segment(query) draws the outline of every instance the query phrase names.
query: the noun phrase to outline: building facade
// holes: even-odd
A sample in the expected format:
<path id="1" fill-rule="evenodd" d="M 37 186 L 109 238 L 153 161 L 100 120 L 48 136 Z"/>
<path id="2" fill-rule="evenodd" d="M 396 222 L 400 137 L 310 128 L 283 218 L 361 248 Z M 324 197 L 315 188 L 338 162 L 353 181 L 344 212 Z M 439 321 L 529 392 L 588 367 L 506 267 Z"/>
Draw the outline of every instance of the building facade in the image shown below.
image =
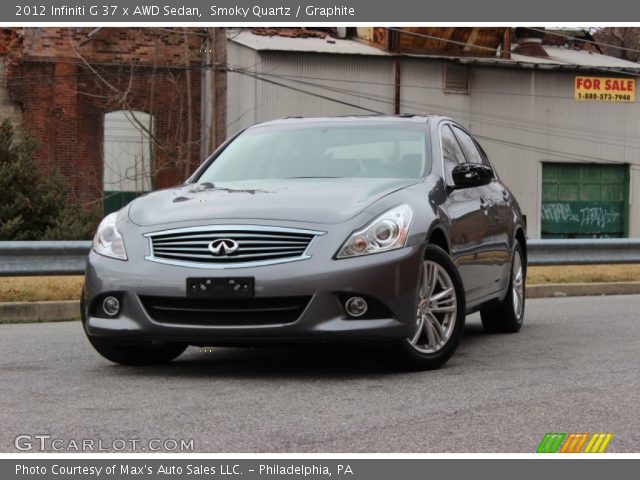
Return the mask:
<path id="1" fill-rule="evenodd" d="M 36 143 L 35 158 L 44 172 L 55 167 L 66 177 L 72 200 L 88 206 L 103 204 L 105 213 L 116 210 L 140 193 L 178 183 L 186 178 L 199 163 L 202 35 L 195 29 L 125 28 L 5 28 L 0 30 L 0 116 L 14 123 L 20 132 L 33 138 Z"/>
<path id="2" fill-rule="evenodd" d="M 438 53 L 435 45 L 423 55 L 417 47 L 400 53 L 381 48 L 370 40 L 384 41 L 365 31 L 371 38 L 294 38 L 261 32 L 240 31 L 229 33 L 228 60 L 228 133 L 232 134 L 253 123 L 286 116 L 313 116 L 403 112 L 446 115 L 462 123 L 477 137 L 500 175 L 519 200 L 528 220 L 528 235 L 532 238 L 582 238 L 640 236 L 640 108 L 636 102 L 584 101 L 575 99 L 576 76 L 627 79 L 635 85 L 640 65 L 600 54 L 591 48 L 577 49 L 573 46 L 544 45 L 545 56 L 535 56 L 526 51 L 520 54 L 516 43 L 505 56 L 503 35 L 481 31 L 475 38 L 487 37 L 486 50 L 446 52 Z M 457 43 L 462 44 L 475 34 L 469 33 Z"/>
<path id="3" fill-rule="evenodd" d="M 288 116 L 308 116 L 411 113 L 448 115 L 465 125 L 480 141 L 500 175 L 518 198 L 527 217 L 530 238 L 640 236 L 640 109 L 636 101 L 576 100 L 577 77 L 617 78 L 636 83 L 640 65 L 601 54 L 593 44 L 558 35 L 541 35 L 534 29 L 520 29 L 535 39 L 517 38 L 512 30 L 501 27 L 476 28 L 426 27 L 397 29 L 360 27 L 331 29 L 265 28 L 229 30 L 225 65 L 216 67 L 227 74 L 227 136 L 253 123 Z M 211 58 L 205 55 L 211 30 L 170 28 L 53 28 L 0 28 L 0 118 L 9 120 L 37 141 L 36 159 L 43 171 L 56 167 L 66 176 L 73 199 L 88 205 L 103 204 L 105 213 L 113 211 L 144 191 L 178 184 L 194 170 L 208 147 L 211 116 L 225 118 L 212 110 Z"/>

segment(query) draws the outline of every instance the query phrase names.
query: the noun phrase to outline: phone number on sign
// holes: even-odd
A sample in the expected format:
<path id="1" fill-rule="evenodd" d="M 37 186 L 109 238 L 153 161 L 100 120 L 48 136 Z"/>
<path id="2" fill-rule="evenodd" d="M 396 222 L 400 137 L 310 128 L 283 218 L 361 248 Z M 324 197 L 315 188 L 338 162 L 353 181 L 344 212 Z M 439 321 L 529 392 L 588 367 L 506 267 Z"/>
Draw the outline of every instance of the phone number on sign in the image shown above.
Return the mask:
<path id="1" fill-rule="evenodd" d="M 623 94 L 601 93 L 585 93 L 579 92 L 576 97 L 581 100 L 593 100 L 616 101 L 632 101 L 633 99 L 630 94 Z"/>

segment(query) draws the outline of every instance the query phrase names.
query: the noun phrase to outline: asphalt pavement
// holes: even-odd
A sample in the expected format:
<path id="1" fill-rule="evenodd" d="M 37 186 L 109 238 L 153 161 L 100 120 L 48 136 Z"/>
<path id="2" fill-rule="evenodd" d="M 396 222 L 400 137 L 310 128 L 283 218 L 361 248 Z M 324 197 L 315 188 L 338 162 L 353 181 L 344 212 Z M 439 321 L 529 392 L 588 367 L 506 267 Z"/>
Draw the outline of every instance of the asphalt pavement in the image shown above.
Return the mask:
<path id="1" fill-rule="evenodd" d="M 400 373 L 389 368 L 376 350 L 335 347 L 260 349 L 189 349 L 170 366 L 133 368 L 114 365 L 98 356 L 86 340 L 79 322 L 0 325 L 0 452 L 16 452 L 15 438 L 22 433 L 38 449 L 34 435 L 49 434 L 59 447 L 73 446 L 86 439 L 102 442 L 100 448 L 131 450 L 134 442 L 139 452 L 151 440 L 185 440 L 197 452 L 533 452 L 546 432 L 610 432 L 614 435 L 607 452 L 640 452 L 640 295 L 556 298 L 528 300 L 525 327 L 516 335 L 491 335 L 483 332 L 477 314 L 468 318 L 465 334 L 457 353 L 440 371 Z"/>

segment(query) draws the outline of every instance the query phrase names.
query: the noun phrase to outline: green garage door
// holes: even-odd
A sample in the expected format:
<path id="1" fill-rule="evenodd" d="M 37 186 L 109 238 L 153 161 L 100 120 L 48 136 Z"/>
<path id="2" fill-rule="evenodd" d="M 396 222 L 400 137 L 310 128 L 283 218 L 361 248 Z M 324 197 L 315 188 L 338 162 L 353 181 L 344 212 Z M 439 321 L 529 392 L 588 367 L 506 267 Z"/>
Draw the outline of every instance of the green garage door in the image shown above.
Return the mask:
<path id="1" fill-rule="evenodd" d="M 622 237 L 627 236 L 628 175 L 628 166 L 621 165 L 544 163 L 543 168 L 541 227 L 542 238 L 593 238 Z"/>

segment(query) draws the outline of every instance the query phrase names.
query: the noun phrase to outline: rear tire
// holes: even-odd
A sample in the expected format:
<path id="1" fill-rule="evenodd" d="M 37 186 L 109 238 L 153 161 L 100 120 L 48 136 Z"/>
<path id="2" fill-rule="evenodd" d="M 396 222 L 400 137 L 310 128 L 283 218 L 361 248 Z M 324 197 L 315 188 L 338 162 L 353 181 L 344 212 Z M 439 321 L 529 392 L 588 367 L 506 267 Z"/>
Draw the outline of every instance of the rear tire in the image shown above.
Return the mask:
<path id="1" fill-rule="evenodd" d="M 481 318 L 484 329 L 488 332 L 493 333 L 515 333 L 519 331 L 523 324 L 525 311 L 525 296 L 526 268 L 520 244 L 516 243 L 511 264 L 510 280 L 507 294 L 504 300 L 500 303 L 486 306 L 481 309 Z"/>
<path id="2" fill-rule="evenodd" d="M 424 257 L 420 291 L 417 308 L 416 330 L 411 338 L 404 339 L 397 344 L 396 354 L 402 368 L 414 370 L 429 370 L 439 368 L 454 354 L 462 334 L 466 315 L 466 305 L 463 285 L 459 272 L 447 253 L 440 247 L 428 244 Z"/>

